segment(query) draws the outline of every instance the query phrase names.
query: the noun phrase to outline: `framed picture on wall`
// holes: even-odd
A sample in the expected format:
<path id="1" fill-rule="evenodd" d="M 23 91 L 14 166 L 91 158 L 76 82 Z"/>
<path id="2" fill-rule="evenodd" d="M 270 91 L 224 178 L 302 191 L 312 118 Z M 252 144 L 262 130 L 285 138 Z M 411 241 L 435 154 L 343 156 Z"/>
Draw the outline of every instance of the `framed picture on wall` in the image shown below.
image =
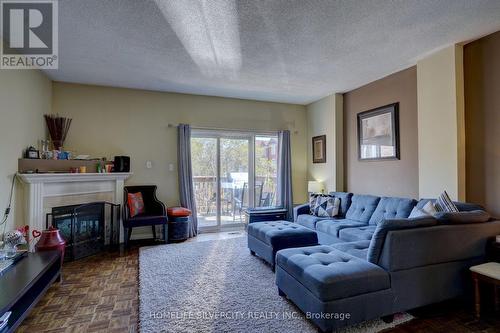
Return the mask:
<path id="1" fill-rule="evenodd" d="M 394 103 L 367 111 L 358 113 L 358 158 L 362 161 L 391 160 L 400 159 L 399 138 L 399 103 Z"/>
<path id="2" fill-rule="evenodd" d="M 312 151 L 313 163 L 326 163 L 326 135 L 321 135 L 323 136 L 317 136 L 312 138 Z"/>

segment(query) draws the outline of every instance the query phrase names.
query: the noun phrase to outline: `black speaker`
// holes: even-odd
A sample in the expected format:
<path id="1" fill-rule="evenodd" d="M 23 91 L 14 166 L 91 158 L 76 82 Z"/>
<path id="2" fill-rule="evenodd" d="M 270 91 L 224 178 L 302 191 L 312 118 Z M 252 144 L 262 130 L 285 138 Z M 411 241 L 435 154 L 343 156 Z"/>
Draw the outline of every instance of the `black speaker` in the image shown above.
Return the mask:
<path id="1" fill-rule="evenodd" d="M 114 159 L 114 163 L 113 172 L 130 172 L 130 157 L 128 156 L 115 156 Z"/>

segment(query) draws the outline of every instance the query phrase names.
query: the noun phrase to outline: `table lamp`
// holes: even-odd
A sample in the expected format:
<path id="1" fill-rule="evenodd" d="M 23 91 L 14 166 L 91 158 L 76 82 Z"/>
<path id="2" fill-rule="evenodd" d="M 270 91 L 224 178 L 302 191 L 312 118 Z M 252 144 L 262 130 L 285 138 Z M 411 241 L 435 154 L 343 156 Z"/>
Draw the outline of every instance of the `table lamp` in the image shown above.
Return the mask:
<path id="1" fill-rule="evenodd" d="M 308 192 L 311 193 L 324 193 L 324 187 L 322 182 L 316 181 L 309 181 L 308 184 Z"/>

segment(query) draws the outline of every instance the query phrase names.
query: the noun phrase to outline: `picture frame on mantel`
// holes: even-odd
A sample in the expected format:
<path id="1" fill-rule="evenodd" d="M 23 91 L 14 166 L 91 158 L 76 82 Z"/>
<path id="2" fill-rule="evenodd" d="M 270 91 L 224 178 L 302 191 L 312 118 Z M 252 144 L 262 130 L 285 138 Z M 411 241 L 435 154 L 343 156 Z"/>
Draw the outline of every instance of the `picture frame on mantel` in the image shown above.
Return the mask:
<path id="1" fill-rule="evenodd" d="M 358 160 L 364 161 L 400 160 L 399 117 L 399 102 L 369 110 L 357 114 L 358 126 Z"/>
<path id="2" fill-rule="evenodd" d="M 320 136 L 316 136 L 312 138 L 312 155 L 313 163 L 326 163 L 326 135 L 322 135 Z"/>

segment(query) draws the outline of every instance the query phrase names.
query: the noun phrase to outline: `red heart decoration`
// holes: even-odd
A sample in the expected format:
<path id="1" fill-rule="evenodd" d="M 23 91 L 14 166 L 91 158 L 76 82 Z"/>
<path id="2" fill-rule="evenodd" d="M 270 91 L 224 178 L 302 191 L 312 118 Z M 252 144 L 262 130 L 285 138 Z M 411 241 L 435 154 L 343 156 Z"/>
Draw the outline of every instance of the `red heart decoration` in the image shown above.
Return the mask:
<path id="1" fill-rule="evenodd" d="M 41 237 L 40 236 L 42 233 L 41 232 L 37 230 L 33 230 L 32 232 L 33 238 Z"/>

